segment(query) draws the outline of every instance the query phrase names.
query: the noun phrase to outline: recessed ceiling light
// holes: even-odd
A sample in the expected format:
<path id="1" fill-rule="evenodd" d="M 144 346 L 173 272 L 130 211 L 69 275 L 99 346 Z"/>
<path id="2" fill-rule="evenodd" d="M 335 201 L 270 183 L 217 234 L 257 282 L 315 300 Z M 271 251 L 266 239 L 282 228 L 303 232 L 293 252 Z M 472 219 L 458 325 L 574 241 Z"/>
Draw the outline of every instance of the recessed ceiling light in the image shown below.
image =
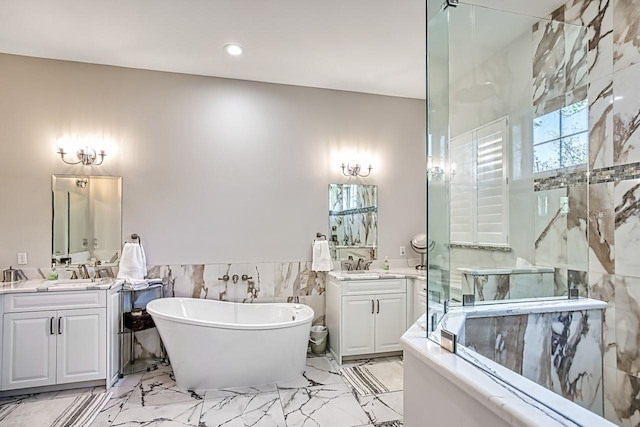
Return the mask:
<path id="1" fill-rule="evenodd" d="M 227 44 L 224 48 L 225 51 L 229 54 L 233 56 L 238 56 L 242 54 L 243 52 L 243 47 L 237 44 Z"/>

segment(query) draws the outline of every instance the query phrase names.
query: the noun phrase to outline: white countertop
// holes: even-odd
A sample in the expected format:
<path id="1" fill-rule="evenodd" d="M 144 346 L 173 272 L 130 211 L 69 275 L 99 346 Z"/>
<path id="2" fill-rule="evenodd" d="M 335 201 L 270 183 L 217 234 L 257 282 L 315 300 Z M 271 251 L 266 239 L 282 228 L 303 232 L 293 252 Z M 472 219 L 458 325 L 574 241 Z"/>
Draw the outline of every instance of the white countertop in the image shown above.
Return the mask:
<path id="1" fill-rule="evenodd" d="M 116 280 L 111 278 L 103 278 L 92 282 L 87 279 L 64 279 L 53 281 L 42 279 L 23 280 L 14 282 L 0 282 L 0 294 L 13 293 L 41 292 L 60 291 L 103 290 L 107 290 L 122 283 L 122 281 L 116 282 Z"/>
<path id="2" fill-rule="evenodd" d="M 466 357 L 472 357 L 475 364 L 445 350 L 426 337 L 426 331 L 418 325 L 421 321 L 424 325 L 424 317 L 415 324 L 400 338 L 403 350 L 410 353 L 424 363 L 428 368 L 438 372 L 462 390 L 468 390 L 468 394 L 512 426 L 572 426 L 609 427 L 614 425 L 597 415 L 490 360 L 460 347 L 463 351 L 467 351 Z"/>
<path id="3" fill-rule="evenodd" d="M 337 270 L 328 272 L 329 276 L 337 280 L 373 280 L 384 279 L 407 278 L 414 278 L 420 280 L 426 280 L 426 270 L 417 270 L 414 268 L 405 267 L 407 268 L 392 268 L 389 270 L 378 269 L 354 271 L 345 271 Z"/>
<path id="4" fill-rule="evenodd" d="M 488 275 L 511 274 L 523 274 L 546 273 L 552 273 L 555 271 L 553 267 L 535 266 L 531 266 L 515 267 L 500 267 L 490 268 L 466 267 L 457 269 L 460 273 L 475 275 Z"/>

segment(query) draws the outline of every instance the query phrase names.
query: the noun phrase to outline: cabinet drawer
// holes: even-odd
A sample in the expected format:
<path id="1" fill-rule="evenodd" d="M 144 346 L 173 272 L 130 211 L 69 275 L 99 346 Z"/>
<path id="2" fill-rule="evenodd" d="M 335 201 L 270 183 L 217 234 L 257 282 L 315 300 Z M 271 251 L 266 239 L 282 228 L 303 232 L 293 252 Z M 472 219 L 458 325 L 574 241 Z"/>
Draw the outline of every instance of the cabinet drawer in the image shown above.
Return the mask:
<path id="1" fill-rule="evenodd" d="M 347 281 L 341 282 L 342 295 L 359 295 L 370 294 L 393 293 L 401 293 L 406 292 L 406 279 L 382 279 L 380 280 L 369 280 Z"/>
<path id="2" fill-rule="evenodd" d="M 91 291 L 53 292 L 42 292 L 5 295 L 4 302 L 4 312 L 21 312 L 51 310 L 106 307 L 106 291 L 93 290 Z"/>

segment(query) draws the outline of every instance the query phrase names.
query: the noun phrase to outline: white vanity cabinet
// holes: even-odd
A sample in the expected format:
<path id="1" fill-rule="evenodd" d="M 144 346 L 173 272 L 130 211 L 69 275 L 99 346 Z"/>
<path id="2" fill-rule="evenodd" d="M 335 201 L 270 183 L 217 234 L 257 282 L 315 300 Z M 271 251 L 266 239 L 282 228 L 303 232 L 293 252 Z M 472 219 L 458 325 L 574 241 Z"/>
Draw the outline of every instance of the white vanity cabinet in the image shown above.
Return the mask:
<path id="1" fill-rule="evenodd" d="M 408 324 L 409 326 L 416 322 L 421 316 L 425 314 L 427 305 L 427 298 L 426 279 L 415 278 L 417 279 L 413 279 L 414 285 L 413 301 L 412 314 L 411 318 Z"/>
<path id="2" fill-rule="evenodd" d="M 329 344 L 330 350 L 338 362 L 342 364 L 342 358 L 346 356 L 367 355 L 389 352 L 401 351 L 400 338 L 406 329 L 407 313 L 406 279 L 348 280 L 342 281 L 331 278 L 327 286 L 327 306 L 326 321 L 329 332 Z"/>
<path id="3" fill-rule="evenodd" d="M 22 293 L 4 295 L 4 304 L 2 350 L 2 390 L 8 390 L 106 379 L 106 360 L 107 356 L 106 329 L 107 322 L 106 309 L 106 291 L 98 290 Z"/>

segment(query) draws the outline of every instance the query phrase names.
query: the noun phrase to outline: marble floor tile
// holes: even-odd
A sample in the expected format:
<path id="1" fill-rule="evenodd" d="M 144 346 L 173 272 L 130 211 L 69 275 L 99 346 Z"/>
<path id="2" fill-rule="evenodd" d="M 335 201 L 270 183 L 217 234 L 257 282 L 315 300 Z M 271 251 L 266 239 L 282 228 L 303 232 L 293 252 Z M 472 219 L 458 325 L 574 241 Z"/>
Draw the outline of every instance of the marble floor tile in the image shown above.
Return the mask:
<path id="1" fill-rule="evenodd" d="M 191 392 L 177 387 L 174 375 L 170 366 L 163 366 L 157 370 L 144 374 L 140 382 L 133 391 L 127 405 L 132 406 L 154 406 L 180 402 L 201 402 L 204 397 L 204 393 Z"/>
<path id="2" fill-rule="evenodd" d="M 133 391 L 134 386 L 112 387 L 109 391 L 113 393 L 109 401 L 98 415 L 92 424 L 92 427 L 104 427 L 111 426 L 117 416 L 128 401 Z"/>
<path id="3" fill-rule="evenodd" d="M 342 383 L 342 378 L 339 371 L 336 366 L 331 363 L 327 358 L 321 357 L 313 358 L 307 360 L 305 371 L 302 376 L 288 381 L 281 382 L 277 384 L 279 389 L 286 389 L 310 387 L 332 384 Z"/>
<path id="4" fill-rule="evenodd" d="M 376 423 L 392 421 L 402 420 L 403 416 L 403 394 L 402 390 L 397 392 L 387 393 L 378 395 L 362 396 L 355 394 L 355 396 L 362 408 L 368 416 L 372 423 Z"/>
<path id="5" fill-rule="evenodd" d="M 274 392 L 253 394 L 234 394 L 224 397 L 205 400 L 199 422 L 199 427 L 223 426 L 236 427 L 252 426 L 259 427 L 263 426 L 266 427 L 285 426 L 285 420 L 283 411 L 278 392 Z"/>
<path id="6" fill-rule="evenodd" d="M 349 389 L 344 383 L 321 386 L 279 391 L 287 427 L 302 426 L 318 426 L 347 427 L 364 425 L 370 422 L 369 418 Z"/>
<path id="7" fill-rule="evenodd" d="M 276 384 L 266 384 L 257 386 L 245 387 L 233 388 L 214 390 L 209 390 L 205 392 L 205 399 L 208 400 L 243 395 L 247 395 L 265 393 L 277 392 L 277 388 Z"/>
<path id="8" fill-rule="evenodd" d="M 198 426 L 203 403 L 202 401 L 195 402 L 191 401 L 151 406 L 143 406 L 126 404 L 117 416 L 111 425 L 115 427 L 144 426 L 176 427 L 181 426 Z"/>

